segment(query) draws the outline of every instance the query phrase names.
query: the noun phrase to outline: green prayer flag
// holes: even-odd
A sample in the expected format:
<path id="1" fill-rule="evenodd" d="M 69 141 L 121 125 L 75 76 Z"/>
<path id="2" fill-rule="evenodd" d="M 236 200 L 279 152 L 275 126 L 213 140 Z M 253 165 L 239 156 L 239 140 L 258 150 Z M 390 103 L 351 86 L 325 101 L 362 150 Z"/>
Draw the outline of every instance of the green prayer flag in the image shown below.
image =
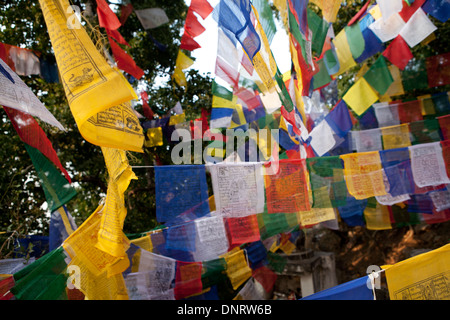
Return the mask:
<path id="1" fill-rule="evenodd" d="M 367 72 L 363 75 L 364 79 L 381 95 L 384 95 L 387 90 L 394 81 L 392 76 L 387 65 L 384 57 L 381 54 L 378 59 L 372 64 Z"/>
<path id="2" fill-rule="evenodd" d="M 76 191 L 58 169 L 54 166 L 52 162 L 45 157 L 38 149 L 34 148 L 27 144 L 24 145 L 29 154 L 43 187 L 49 210 L 52 212 L 68 202 L 77 194 Z"/>
<path id="3" fill-rule="evenodd" d="M 348 44 L 353 57 L 355 60 L 360 57 L 363 52 L 364 52 L 365 46 L 365 41 L 360 28 L 359 22 L 355 23 L 350 26 L 346 26 L 344 30 L 346 35 Z"/>
<path id="4" fill-rule="evenodd" d="M 318 61 L 319 72 L 317 73 L 313 76 L 314 81 L 313 82 L 314 90 L 315 90 L 324 86 L 331 82 L 332 80 L 329 74 L 324 61 L 323 59 L 322 59 Z"/>
<path id="5" fill-rule="evenodd" d="M 276 27 L 274 19 L 272 10 L 267 0 L 253 0 L 252 2 L 254 6 L 258 12 L 259 18 L 259 20 L 269 42 L 270 43 L 271 43 L 276 32 Z"/>
<path id="6" fill-rule="evenodd" d="M 311 49 L 317 56 L 321 55 L 323 47 L 329 28 L 329 24 L 325 20 L 321 18 L 313 11 L 309 8 L 307 8 L 307 15 L 308 27 L 312 33 L 312 45 Z"/>
<path id="7" fill-rule="evenodd" d="M 426 60 L 422 59 L 416 60 L 418 59 L 413 58 L 408 64 L 401 72 L 401 76 L 403 87 L 405 92 L 407 92 L 415 90 L 424 89 L 428 88 L 428 76 L 426 66 Z"/>

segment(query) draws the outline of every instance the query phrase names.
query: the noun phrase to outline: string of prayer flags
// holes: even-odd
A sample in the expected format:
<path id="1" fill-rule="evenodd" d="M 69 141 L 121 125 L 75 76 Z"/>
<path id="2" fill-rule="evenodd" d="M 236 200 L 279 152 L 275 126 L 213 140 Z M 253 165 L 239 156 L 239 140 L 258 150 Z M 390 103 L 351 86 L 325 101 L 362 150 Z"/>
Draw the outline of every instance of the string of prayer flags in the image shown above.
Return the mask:
<path id="1" fill-rule="evenodd" d="M 40 4 L 47 26 L 68 102 L 80 132 L 85 139 L 91 143 L 100 146 L 142 152 L 142 146 L 145 139 L 137 117 L 131 108 L 131 100 L 138 97 L 122 74 L 111 67 L 97 49 L 83 27 L 69 29 L 66 23 L 73 11 L 68 13 L 57 8 L 70 8 L 68 0 L 41 0 Z"/>
<path id="2" fill-rule="evenodd" d="M 376 150 L 371 152 L 368 152 L 352 154 L 345 154 L 340 156 L 344 163 L 344 173 L 349 193 L 357 199 L 364 199 L 375 196 L 385 195 L 386 192 L 383 180 L 380 155 Z"/>
<path id="3" fill-rule="evenodd" d="M 293 213 L 301 211 L 306 211 L 310 210 L 310 205 L 308 195 L 308 191 L 306 173 L 306 163 L 304 159 L 300 160 L 283 159 L 278 162 L 279 167 L 277 172 L 274 174 L 264 176 L 265 184 L 265 189 L 267 210 L 269 214 L 274 213 Z M 272 163 L 264 165 L 267 167 Z"/>
<path id="4" fill-rule="evenodd" d="M 386 274 L 386 278 L 389 294 L 391 300 L 445 300 L 449 299 L 449 292 L 443 289 L 448 282 L 448 272 L 447 267 L 450 261 L 450 245 L 447 244 L 435 250 L 421 254 L 397 263 L 393 265 L 382 266 Z"/>
<path id="5" fill-rule="evenodd" d="M 6 94 L 0 95 L 0 105 L 1 105 L 27 113 L 40 119 L 45 122 L 62 130 L 65 130 L 61 123 L 55 118 L 39 100 L 31 90 L 9 66 L 0 58 L 0 68 L 5 71 L 0 72 L 0 84 Z"/>
<path id="6" fill-rule="evenodd" d="M 415 184 L 419 187 L 433 186 L 450 183 L 450 181 L 447 175 L 440 142 L 433 142 L 431 143 L 427 143 L 410 146 L 409 149 L 411 156 L 411 166 Z"/>
<path id="7" fill-rule="evenodd" d="M 155 166 L 155 173 L 156 215 L 158 222 L 169 222 L 176 221 L 180 219 L 187 219 L 191 217 L 202 217 L 209 213 L 208 190 L 206 179 L 205 165 L 184 165 L 182 166 Z"/>
<path id="8" fill-rule="evenodd" d="M 264 209 L 264 181 L 262 163 L 220 163 L 210 167 L 211 178 L 217 214 L 227 217 L 241 217 L 249 215 L 261 213 Z"/>

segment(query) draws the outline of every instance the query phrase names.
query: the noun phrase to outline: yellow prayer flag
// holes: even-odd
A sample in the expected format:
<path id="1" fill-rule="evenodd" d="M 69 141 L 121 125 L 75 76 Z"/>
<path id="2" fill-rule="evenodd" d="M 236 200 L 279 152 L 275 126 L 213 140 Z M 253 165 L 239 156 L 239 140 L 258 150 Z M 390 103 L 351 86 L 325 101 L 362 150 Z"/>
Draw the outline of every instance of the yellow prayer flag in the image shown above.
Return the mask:
<path id="1" fill-rule="evenodd" d="M 126 248 L 123 242 L 123 225 L 127 212 L 125 205 L 124 194 L 131 180 L 137 178 L 128 163 L 125 151 L 117 149 L 107 148 L 102 147 L 102 151 L 104 156 L 109 175 L 109 181 L 105 204 L 101 220 L 100 229 L 98 233 L 98 242 L 96 245 L 97 248 L 114 256 L 119 257 L 126 257 Z"/>
<path id="2" fill-rule="evenodd" d="M 375 4 L 368 12 L 370 13 L 374 20 L 378 20 L 378 19 L 382 18 L 382 16 L 380 8 L 378 4 Z"/>
<path id="3" fill-rule="evenodd" d="M 185 113 L 180 113 L 182 114 L 172 115 L 171 114 L 169 121 L 169 125 L 173 125 L 181 123 L 186 121 Z"/>
<path id="4" fill-rule="evenodd" d="M 359 116 L 365 112 L 370 106 L 378 100 L 378 95 L 374 89 L 369 85 L 365 78 L 362 77 L 356 81 L 353 85 L 346 93 L 343 97 L 343 99 L 352 109 Z"/>
<path id="5" fill-rule="evenodd" d="M 91 143 L 96 145 L 139 152 L 143 152 L 142 147 L 144 140 L 143 131 L 138 119 L 131 107 L 131 100 L 138 98 L 136 94 L 126 79 L 118 70 L 111 67 L 97 49 L 87 33 L 81 25 L 72 28 L 68 28 L 68 21 L 75 16 L 68 0 L 39 0 L 54 51 L 63 86 L 72 113 L 82 136 Z"/>
<path id="6" fill-rule="evenodd" d="M 240 249 L 236 251 L 231 251 L 227 254 L 223 256 L 225 259 L 227 266 L 226 272 L 228 277 L 230 280 L 234 290 L 235 290 L 241 285 L 248 279 L 252 276 L 252 271 L 248 265 L 244 252 L 244 251 Z"/>
<path id="7" fill-rule="evenodd" d="M 147 147 L 159 146 L 163 145 L 163 134 L 162 129 L 161 127 L 158 127 L 154 128 L 148 128 L 146 133 L 148 140 L 145 141 L 144 145 Z"/>
<path id="8" fill-rule="evenodd" d="M 418 255 L 395 264 L 391 266 L 382 266 L 385 270 L 388 289 L 391 300 L 450 300 L 450 292 L 448 289 L 450 286 L 450 243 L 435 250 Z"/>
<path id="9" fill-rule="evenodd" d="M 409 123 L 399 125 L 380 128 L 381 132 L 383 145 L 383 149 L 385 150 L 397 148 L 402 148 L 406 147 L 411 146 L 411 143 L 409 129 Z"/>
<path id="10" fill-rule="evenodd" d="M 342 29 L 338 34 L 332 41 L 335 47 L 337 57 L 339 62 L 340 68 L 338 72 L 333 76 L 338 76 L 351 68 L 357 65 L 357 64 L 353 58 L 348 42 L 346 34 L 345 29 Z"/>
<path id="11" fill-rule="evenodd" d="M 389 213 L 387 206 L 382 205 L 377 202 L 376 208 L 371 207 L 367 206 L 364 211 L 364 216 L 366 224 L 367 229 L 372 230 L 383 230 L 392 229 Z"/>
<path id="12" fill-rule="evenodd" d="M 380 156 L 378 151 L 372 151 L 370 152 L 366 152 L 340 155 L 340 157 L 344 162 L 344 174 L 346 183 L 349 193 L 357 199 L 364 199 L 376 196 L 387 195 L 383 178 L 381 161 Z"/>
<path id="13" fill-rule="evenodd" d="M 341 0 L 312 0 L 309 2 L 316 4 L 322 11 L 323 18 L 328 22 L 331 23 L 336 21 L 336 17 L 341 5 Z"/>
<path id="14" fill-rule="evenodd" d="M 150 235 L 148 235 L 135 239 L 131 240 L 130 242 L 135 245 L 139 247 L 144 250 L 152 252 L 153 246 Z"/>
<path id="15" fill-rule="evenodd" d="M 176 82 L 179 86 L 184 86 L 184 88 L 187 84 L 187 83 L 185 75 L 183 71 L 184 70 L 190 67 L 194 62 L 194 61 L 185 54 L 180 50 L 179 49 L 177 57 L 175 69 L 173 74 L 172 77 Z"/>

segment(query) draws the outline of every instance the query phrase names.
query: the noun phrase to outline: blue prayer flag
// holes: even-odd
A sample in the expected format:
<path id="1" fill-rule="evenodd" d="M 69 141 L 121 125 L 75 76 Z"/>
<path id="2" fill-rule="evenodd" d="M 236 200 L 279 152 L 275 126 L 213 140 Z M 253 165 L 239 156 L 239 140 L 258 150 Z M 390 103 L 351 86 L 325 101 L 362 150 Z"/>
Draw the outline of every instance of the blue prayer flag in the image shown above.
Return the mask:
<path id="1" fill-rule="evenodd" d="M 365 277 L 358 278 L 331 288 L 321 291 L 305 297 L 300 300 L 372 300 L 374 299 L 372 291 L 367 284 L 370 283 L 369 276 L 363 276 Z"/>

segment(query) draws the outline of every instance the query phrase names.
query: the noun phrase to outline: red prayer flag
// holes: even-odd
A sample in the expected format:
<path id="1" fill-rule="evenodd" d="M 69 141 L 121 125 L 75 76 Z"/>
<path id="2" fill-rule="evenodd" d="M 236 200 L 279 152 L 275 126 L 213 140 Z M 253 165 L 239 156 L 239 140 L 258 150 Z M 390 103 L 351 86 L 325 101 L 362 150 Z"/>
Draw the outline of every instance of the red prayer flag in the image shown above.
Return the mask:
<path id="1" fill-rule="evenodd" d="M 450 140 L 450 115 L 446 115 L 437 118 L 439 123 L 442 135 L 444 140 Z"/>
<path id="2" fill-rule="evenodd" d="M 201 47 L 193 38 L 191 35 L 190 35 L 185 31 L 181 39 L 180 49 L 183 49 L 188 51 L 192 51 Z"/>
<path id="3" fill-rule="evenodd" d="M 213 11 L 213 7 L 211 6 L 207 0 L 192 0 L 190 5 L 190 9 L 191 9 L 197 13 L 203 18 L 201 19 L 206 19 L 211 12 Z"/>
<path id="4" fill-rule="evenodd" d="M 131 47 L 128 42 L 124 39 L 118 30 L 114 30 L 106 29 L 107 35 L 112 38 L 116 40 L 119 44 L 125 45 L 129 47 Z"/>
<path id="5" fill-rule="evenodd" d="M 397 108 L 399 116 L 400 123 L 404 124 L 423 120 L 422 110 L 421 103 L 418 99 L 413 101 L 403 102 L 398 104 Z"/>
<path id="6" fill-rule="evenodd" d="M 411 59 L 414 57 L 408 45 L 401 35 L 398 35 L 389 45 L 382 54 L 385 58 L 389 60 L 392 64 L 396 65 L 399 69 L 403 70 Z"/>
<path id="7" fill-rule="evenodd" d="M 442 142 L 441 140 L 442 154 L 446 167 L 447 175 L 450 175 L 450 140 L 443 140 Z"/>
<path id="8" fill-rule="evenodd" d="M 144 115 L 147 119 L 151 120 L 154 118 L 154 114 L 152 110 L 148 104 L 148 96 L 147 92 L 143 91 L 141 93 L 141 98 L 143 102 L 143 111 Z"/>
<path id="9" fill-rule="evenodd" d="M 225 218 L 226 229 L 228 238 L 229 238 L 230 248 L 231 250 L 234 246 L 238 246 L 242 244 L 247 243 L 255 242 L 260 240 L 260 235 L 258 222 L 256 214 L 243 217 L 239 217 Z"/>
<path id="10" fill-rule="evenodd" d="M 121 10 L 120 21 L 121 25 L 124 25 L 127 19 L 132 12 L 133 11 L 133 7 L 131 3 L 129 3 L 129 4 L 121 6 Z"/>
<path id="11" fill-rule="evenodd" d="M 121 25 L 121 24 L 115 13 L 113 12 L 105 0 L 96 0 L 97 4 L 97 11 L 99 22 L 100 27 L 106 28 L 107 29 L 114 30 L 118 29 Z"/>
<path id="12" fill-rule="evenodd" d="M 434 87 L 446 85 L 450 83 L 450 52 L 448 53 L 442 54 L 426 58 L 426 67 L 428 78 L 428 83 L 429 87 Z"/>
<path id="13" fill-rule="evenodd" d="M 408 1 L 403 1 L 403 7 L 399 14 L 406 23 L 414 13 L 424 4 L 426 0 L 415 0 L 412 4 L 408 5 L 407 2 Z"/>
<path id="14" fill-rule="evenodd" d="M 175 299 L 177 300 L 185 298 L 201 292 L 203 288 L 201 279 L 202 269 L 202 262 L 189 262 L 177 261 L 176 270 L 176 274 L 174 291 Z"/>
<path id="15" fill-rule="evenodd" d="M 193 39 L 203 33 L 206 29 L 204 27 L 198 20 L 194 13 L 191 9 L 189 9 L 185 20 L 184 29 Z"/>
<path id="16" fill-rule="evenodd" d="M 118 68 L 126 72 L 134 77 L 134 78 L 139 79 L 144 75 L 144 71 L 138 67 L 132 57 L 125 52 L 114 40 L 109 37 L 109 40 L 113 54 L 118 66 Z"/>
<path id="17" fill-rule="evenodd" d="M 38 150 L 60 169 L 68 181 L 71 184 L 71 179 L 68 173 L 61 163 L 50 141 L 43 130 L 35 119 L 30 115 L 21 111 L 8 107 L 4 107 L 4 109 L 12 123 L 19 136 L 23 142 Z"/>
<path id="18" fill-rule="evenodd" d="M 296 160 L 288 159 L 283 159 L 278 161 L 279 171 L 275 174 L 264 176 L 265 180 L 265 187 L 267 211 L 269 214 L 274 213 L 296 213 L 300 211 L 307 211 L 311 210 L 309 200 L 306 174 L 306 166 L 305 159 Z"/>
<path id="19" fill-rule="evenodd" d="M 366 12 L 367 9 L 371 1 L 369 0 L 365 2 L 365 4 L 355 16 L 349 21 L 347 25 L 350 26 L 360 19 Z"/>
<path id="20" fill-rule="evenodd" d="M 262 267 L 252 271 L 252 277 L 261 284 L 264 289 L 267 293 L 270 293 L 274 286 L 276 282 L 277 278 L 277 274 L 267 267 L 266 266 L 262 266 Z"/>
<path id="21" fill-rule="evenodd" d="M 239 86 L 239 73 L 236 69 L 231 66 L 223 59 L 219 56 L 217 56 L 216 60 L 215 71 L 215 75 L 228 83 L 231 87 L 235 88 Z"/>

